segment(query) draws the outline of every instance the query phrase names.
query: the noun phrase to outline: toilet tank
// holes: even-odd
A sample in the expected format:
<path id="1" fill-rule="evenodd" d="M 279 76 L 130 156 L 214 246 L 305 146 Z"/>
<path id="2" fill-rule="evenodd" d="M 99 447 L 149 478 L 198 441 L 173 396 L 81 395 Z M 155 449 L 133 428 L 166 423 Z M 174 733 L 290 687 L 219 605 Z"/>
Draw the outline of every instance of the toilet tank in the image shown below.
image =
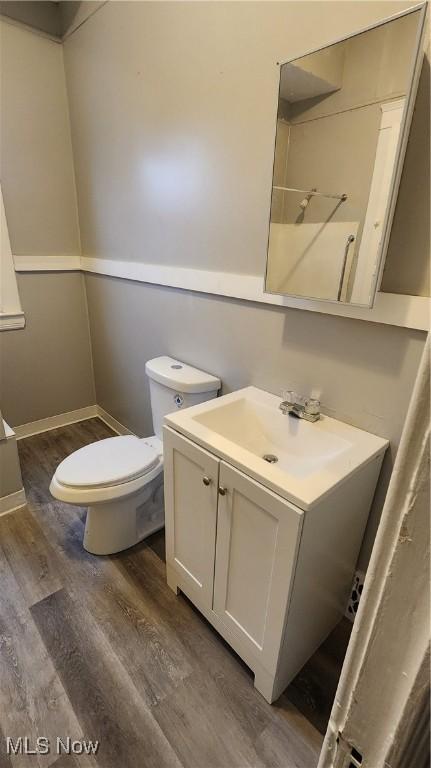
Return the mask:
<path id="1" fill-rule="evenodd" d="M 215 398 L 221 386 L 220 379 L 205 372 L 167 356 L 161 356 L 147 362 L 145 368 L 150 384 L 150 393 L 154 434 L 162 440 L 163 417 L 169 413 Z"/>

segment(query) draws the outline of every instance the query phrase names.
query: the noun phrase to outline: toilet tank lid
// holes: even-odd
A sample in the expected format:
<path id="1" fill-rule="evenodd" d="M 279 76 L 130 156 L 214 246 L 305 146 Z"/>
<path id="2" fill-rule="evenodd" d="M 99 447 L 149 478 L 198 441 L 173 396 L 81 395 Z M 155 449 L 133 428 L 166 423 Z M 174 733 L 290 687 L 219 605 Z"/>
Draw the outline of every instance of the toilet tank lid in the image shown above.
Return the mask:
<path id="1" fill-rule="evenodd" d="M 183 393 L 200 393 L 219 390 L 221 385 L 220 379 L 207 373 L 168 356 L 161 356 L 148 361 L 145 367 L 146 373 L 149 378 L 170 388 Z"/>

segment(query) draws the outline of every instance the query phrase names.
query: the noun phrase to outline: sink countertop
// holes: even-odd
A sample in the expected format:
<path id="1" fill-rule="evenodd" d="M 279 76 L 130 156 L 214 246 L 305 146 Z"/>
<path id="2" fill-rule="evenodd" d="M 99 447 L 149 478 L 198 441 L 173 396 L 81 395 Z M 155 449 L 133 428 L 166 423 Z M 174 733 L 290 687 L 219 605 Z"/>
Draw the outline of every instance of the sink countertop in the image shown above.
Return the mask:
<path id="1" fill-rule="evenodd" d="M 165 424 L 224 460 L 305 511 L 310 509 L 335 488 L 365 464 L 384 453 L 389 444 L 387 440 L 324 415 L 314 423 L 283 414 L 279 409 L 281 398 L 251 386 L 220 397 L 165 416 Z M 269 463 L 262 457 L 267 454 L 277 457 L 277 463 Z"/>

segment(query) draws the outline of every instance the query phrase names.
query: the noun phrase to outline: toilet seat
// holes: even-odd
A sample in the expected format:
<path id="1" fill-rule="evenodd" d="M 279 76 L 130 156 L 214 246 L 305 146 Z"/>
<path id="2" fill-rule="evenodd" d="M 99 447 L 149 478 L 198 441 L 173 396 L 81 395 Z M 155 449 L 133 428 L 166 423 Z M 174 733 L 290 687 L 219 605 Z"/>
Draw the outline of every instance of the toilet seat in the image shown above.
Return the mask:
<path id="1" fill-rule="evenodd" d="M 73 488 L 92 488 L 109 487 L 129 482 L 136 479 L 149 472 L 157 465 L 159 458 L 159 452 L 148 440 L 140 439 L 135 436 L 118 436 L 99 441 L 86 446 L 74 452 L 59 465 L 56 472 L 56 478 L 58 482 L 65 486 Z"/>
<path id="2" fill-rule="evenodd" d="M 51 481 L 50 490 L 54 497 L 67 503 L 82 505 L 94 505 L 123 499 L 136 493 L 151 483 L 154 478 L 163 473 L 163 450 L 162 441 L 156 436 L 141 439 L 133 436 L 126 436 L 133 441 L 127 444 L 131 463 L 122 462 L 121 471 L 110 464 L 105 469 L 96 465 L 100 457 L 106 454 L 98 449 L 103 443 L 112 442 L 109 448 L 114 456 L 119 453 L 125 437 L 116 436 L 86 446 L 65 459 L 58 467 Z M 91 465 L 86 473 L 84 459 L 91 456 Z M 77 466 L 68 461 L 81 452 Z M 94 471 L 96 466 L 98 486 L 94 482 L 95 476 Z M 76 480 L 82 484 L 66 484 Z M 64 472 L 66 461 L 70 468 Z M 91 475 L 91 485 L 87 484 Z"/>

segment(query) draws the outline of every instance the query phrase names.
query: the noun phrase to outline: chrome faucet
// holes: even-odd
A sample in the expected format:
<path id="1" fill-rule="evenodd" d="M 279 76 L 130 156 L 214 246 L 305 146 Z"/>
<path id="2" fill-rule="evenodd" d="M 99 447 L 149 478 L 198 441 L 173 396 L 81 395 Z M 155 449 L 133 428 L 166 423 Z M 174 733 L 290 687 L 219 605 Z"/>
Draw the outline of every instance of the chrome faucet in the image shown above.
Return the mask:
<path id="1" fill-rule="evenodd" d="M 305 398 L 292 391 L 283 391 L 283 399 L 279 406 L 279 407 L 283 414 L 288 415 L 286 414 L 312 422 L 319 420 L 320 416 L 320 400 L 313 398 Z"/>

